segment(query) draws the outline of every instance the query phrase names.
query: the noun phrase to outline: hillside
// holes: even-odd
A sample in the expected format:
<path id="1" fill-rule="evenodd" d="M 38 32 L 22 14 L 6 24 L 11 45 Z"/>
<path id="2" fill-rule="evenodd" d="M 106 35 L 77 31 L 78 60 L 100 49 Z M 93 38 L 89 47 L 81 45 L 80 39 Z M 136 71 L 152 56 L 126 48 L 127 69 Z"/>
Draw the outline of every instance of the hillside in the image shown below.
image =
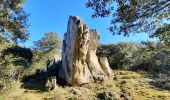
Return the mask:
<path id="1" fill-rule="evenodd" d="M 170 86 L 170 80 L 166 82 L 164 80 L 164 83 L 161 75 L 155 76 L 157 75 L 149 74 L 145 72 L 140 72 L 124 71 L 116 70 L 113 72 L 117 75 L 114 79 L 110 79 L 102 82 L 103 83 L 92 83 L 86 84 L 80 87 L 76 87 L 64 86 L 66 87 L 59 86 L 54 90 L 49 92 L 45 91 L 43 91 L 40 89 L 27 89 L 21 88 L 22 83 L 16 82 L 12 85 L 11 90 L 7 91 L 7 92 L 0 95 L 0 100 L 88 100 L 95 100 L 93 99 L 102 100 L 113 100 L 116 98 L 119 100 L 169 100 L 170 98 L 170 90 L 169 92 Z M 35 84 L 30 84 L 33 85 L 37 85 Z M 157 78 L 156 80 L 154 79 Z"/>
<path id="2" fill-rule="evenodd" d="M 0 0 L 0 100 L 170 100 L 170 0 L 78 0 L 75 2 L 68 0 Z"/>

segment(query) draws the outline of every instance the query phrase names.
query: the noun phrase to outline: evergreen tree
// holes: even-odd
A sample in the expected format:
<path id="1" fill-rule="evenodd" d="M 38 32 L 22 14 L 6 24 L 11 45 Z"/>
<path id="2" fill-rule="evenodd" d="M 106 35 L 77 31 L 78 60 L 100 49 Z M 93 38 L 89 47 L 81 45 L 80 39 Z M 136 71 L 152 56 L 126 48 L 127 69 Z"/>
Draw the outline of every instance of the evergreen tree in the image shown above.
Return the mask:
<path id="1" fill-rule="evenodd" d="M 95 11 L 94 12 L 92 16 L 93 18 L 100 17 L 107 17 L 112 16 L 111 25 L 109 29 L 114 34 L 122 34 L 128 37 L 129 33 L 138 33 L 145 32 L 150 33 L 150 35 L 155 32 L 155 30 L 167 23 L 170 18 L 170 0 L 88 0 L 86 4 L 86 5 L 87 8 L 91 8 Z"/>
<path id="2" fill-rule="evenodd" d="M 1 40 L 4 39 L 11 40 L 15 42 L 16 44 L 19 41 L 23 42 L 27 40 L 29 35 L 27 28 L 28 28 L 27 20 L 28 14 L 23 10 L 23 6 L 24 0 L 0 0 L 0 34 Z"/>

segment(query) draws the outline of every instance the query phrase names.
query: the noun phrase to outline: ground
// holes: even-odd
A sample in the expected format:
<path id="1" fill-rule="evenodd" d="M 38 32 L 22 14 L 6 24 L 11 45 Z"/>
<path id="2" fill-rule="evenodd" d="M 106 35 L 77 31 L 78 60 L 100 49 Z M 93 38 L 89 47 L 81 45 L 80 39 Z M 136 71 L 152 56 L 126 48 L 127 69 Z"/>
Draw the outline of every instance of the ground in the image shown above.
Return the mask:
<path id="1" fill-rule="evenodd" d="M 72 87 L 66 86 L 64 87 L 60 86 L 58 87 L 54 90 L 49 92 L 47 91 L 34 90 L 28 89 L 20 88 L 22 84 L 21 82 L 15 82 L 11 88 L 12 89 L 5 92 L 2 92 L 0 96 L 0 100 L 103 100 L 101 94 L 101 96 L 98 94 L 113 92 L 111 93 L 116 94 L 118 95 L 113 97 L 115 98 L 124 100 L 126 99 L 133 100 L 170 100 L 170 89 L 168 86 L 164 86 L 168 84 L 166 84 L 159 79 L 158 78 L 159 75 L 156 76 L 152 74 L 149 74 L 145 72 L 141 72 L 125 71 L 118 70 L 114 71 L 116 77 L 113 78 L 99 83 L 91 83 L 83 85 L 80 87 Z M 169 84 L 170 86 L 170 81 Z M 111 100 L 114 98 L 110 99 Z"/>

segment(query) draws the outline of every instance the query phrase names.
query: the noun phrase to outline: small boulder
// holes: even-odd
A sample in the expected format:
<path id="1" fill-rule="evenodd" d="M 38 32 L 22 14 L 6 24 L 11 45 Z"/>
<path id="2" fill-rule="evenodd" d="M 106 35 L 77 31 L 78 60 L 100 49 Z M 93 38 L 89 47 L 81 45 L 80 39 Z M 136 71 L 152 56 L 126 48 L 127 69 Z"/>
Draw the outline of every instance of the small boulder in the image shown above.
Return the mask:
<path id="1" fill-rule="evenodd" d="M 99 62 L 103 71 L 108 75 L 108 77 L 112 75 L 112 70 L 109 65 L 109 63 L 107 57 L 101 57 L 99 60 Z"/>
<path id="2" fill-rule="evenodd" d="M 103 93 L 98 93 L 96 96 L 97 100 L 121 100 L 118 98 L 120 98 L 119 94 L 115 92 L 101 92 Z"/>
<path id="3" fill-rule="evenodd" d="M 76 95 L 81 95 L 85 93 L 86 92 L 88 92 L 88 89 L 81 87 L 69 87 L 68 90 L 72 93 Z"/>

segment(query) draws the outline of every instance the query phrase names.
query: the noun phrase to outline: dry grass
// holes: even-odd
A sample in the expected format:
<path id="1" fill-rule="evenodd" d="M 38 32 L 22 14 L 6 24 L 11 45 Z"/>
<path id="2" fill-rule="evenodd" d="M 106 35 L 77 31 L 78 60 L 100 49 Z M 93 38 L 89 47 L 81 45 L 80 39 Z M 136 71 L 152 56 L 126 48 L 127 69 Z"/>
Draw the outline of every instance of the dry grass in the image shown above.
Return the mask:
<path id="1" fill-rule="evenodd" d="M 115 80 L 112 79 L 104 81 L 105 82 L 99 83 L 91 83 L 83 85 L 82 87 L 87 89 L 88 91 L 81 94 L 82 95 L 75 94 L 68 90 L 69 87 L 62 88 L 64 87 L 58 87 L 56 90 L 48 92 L 40 92 L 36 90 L 29 90 L 21 88 L 20 89 L 21 83 L 17 82 L 10 88 L 12 89 L 0 95 L 0 100 L 94 100 L 96 96 L 97 93 L 106 92 L 106 91 L 110 91 L 118 93 L 123 92 L 124 94 L 129 96 L 135 100 L 170 100 L 170 91 L 165 89 L 163 89 L 160 87 L 155 87 L 154 85 L 150 84 L 153 79 L 154 78 L 148 77 L 149 76 L 145 73 L 146 74 L 136 72 L 128 71 L 122 71 L 116 70 L 118 71 L 115 71 L 117 79 Z"/>
<path id="2" fill-rule="evenodd" d="M 134 99 L 135 100 L 170 100 L 170 92 L 169 90 L 165 90 L 154 86 L 151 84 L 149 83 L 154 80 L 153 79 L 149 77 L 145 77 L 149 75 L 146 74 L 148 73 L 140 74 L 136 72 L 128 71 L 117 71 L 117 75 L 118 79 L 116 82 L 117 83 L 122 83 L 122 82 L 122 81 L 126 81 L 127 82 L 123 82 L 125 84 L 123 84 L 118 87 L 122 87 L 126 93 L 129 93 Z M 122 74 L 122 73 L 126 73 L 127 74 Z"/>

